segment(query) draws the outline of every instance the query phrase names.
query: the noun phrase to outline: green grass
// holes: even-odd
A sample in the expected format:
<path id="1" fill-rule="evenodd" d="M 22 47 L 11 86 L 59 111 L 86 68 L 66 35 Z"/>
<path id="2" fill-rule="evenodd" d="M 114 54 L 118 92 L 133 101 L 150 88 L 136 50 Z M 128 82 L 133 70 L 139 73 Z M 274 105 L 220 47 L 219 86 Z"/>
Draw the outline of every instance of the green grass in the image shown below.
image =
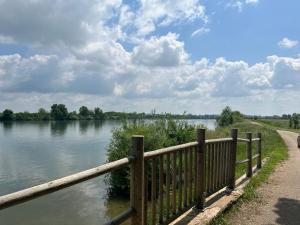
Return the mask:
<path id="1" fill-rule="evenodd" d="M 294 129 L 289 127 L 289 120 L 287 119 L 261 119 L 256 122 L 258 122 L 271 128 L 276 129 L 280 129 L 292 131 L 297 132 L 299 132 L 300 131 L 299 127 L 298 129 Z"/>
<path id="2" fill-rule="evenodd" d="M 277 132 L 270 126 L 261 126 L 253 124 L 247 121 L 233 125 L 234 127 L 239 129 L 239 137 L 245 136 L 245 132 L 254 132 L 252 133 L 261 132 L 262 134 L 262 158 L 269 158 L 263 166 L 263 167 L 257 175 L 251 179 L 250 183 L 246 186 L 245 190 L 245 194 L 239 199 L 237 203 L 218 217 L 213 221 L 212 220 L 211 225 L 226 225 L 230 224 L 230 218 L 237 214 L 241 205 L 246 202 L 252 201 L 257 199 L 257 194 L 256 189 L 265 182 L 266 182 L 278 163 L 288 158 L 287 148 L 283 141 Z M 238 151 L 237 158 L 244 158 L 243 148 L 239 145 Z M 237 175 L 245 174 L 245 167 L 237 166 Z M 215 132 L 227 132 L 222 130 Z M 224 129 L 228 129 L 228 127 Z"/>

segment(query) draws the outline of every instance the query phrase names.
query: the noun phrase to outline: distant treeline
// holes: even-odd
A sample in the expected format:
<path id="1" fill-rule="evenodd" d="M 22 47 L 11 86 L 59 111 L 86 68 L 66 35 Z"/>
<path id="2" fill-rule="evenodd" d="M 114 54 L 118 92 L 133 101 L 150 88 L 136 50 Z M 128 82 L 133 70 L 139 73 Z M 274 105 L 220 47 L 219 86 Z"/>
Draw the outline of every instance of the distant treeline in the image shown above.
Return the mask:
<path id="1" fill-rule="evenodd" d="M 81 106 L 78 111 L 72 111 L 70 112 L 64 104 L 53 104 L 49 111 L 41 107 L 37 112 L 32 113 L 30 112 L 14 112 L 9 109 L 5 109 L 0 115 L 0 121 L 23 121 L 60 120 L 98 120 L 113 119 L 117 120 L 130 119 L 156 119 L 170 117 L 174 119 L 216 119 L 219 115 L 204 115 L 180 114 L 175 114 L 163 113 L 157 114 L 154 109 L 151 113 L 144 113 L 130 112 L 132 113 L 109 111 L 105 112 L 99 107 L 91 109 L 85 106 Z"/>
<path id="2" fill-rule="evenodd" d="M 244 115 L 237 111 L 233 111 L 227 106 L 220 115 L 215 114 L 211 114 L 197 115 L 185 113 L 181 114 L 157 113 L 154 109 L 149 113 L 125 112 L 121 112 L 109 111 L 105 112 L 99 107 L 91 109 L 85 106 L 81 106 L 78 111 L 72 111 L 70 112 L 64 104 L 53 104 L 49 110 L 42 108 L 39 109 L 38 112 L 30 113 L 32 112 L 14 112 L 10 109 L 6 109 L 1 113 L 0 111 L 0 121 L 20 121 L 63 120 L 103 120 L 107 119 L 110 120 L 139 119 L 160 119 L 164 118 L 183 119 L 218 119 L 218 123 L 226 125 L 228 122 L 229 124 L 234 120 L 240 120 L 241 118 L 248 119 L 290 119 L 294 126 L 295 120 L 295 115 L 300 119 L 300 114 L 292 114 L 294 115 L 284 114 L 281 116 L 276 115 L 270 116 Z"/>

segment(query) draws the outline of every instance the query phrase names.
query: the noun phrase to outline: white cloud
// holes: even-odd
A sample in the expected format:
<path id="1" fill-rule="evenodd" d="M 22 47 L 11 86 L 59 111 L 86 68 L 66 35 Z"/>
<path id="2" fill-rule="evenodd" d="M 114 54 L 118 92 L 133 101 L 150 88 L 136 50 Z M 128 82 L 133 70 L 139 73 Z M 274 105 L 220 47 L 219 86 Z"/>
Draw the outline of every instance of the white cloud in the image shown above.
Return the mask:
<path id="1" fill-rule="evenodd" d="M 259 0 L 245 0 L 245 4 L 258 4 L 259 2 Z"/>
<path id="2" fill-rule="evenodd" d="M 167 35 L 159 37 L 153 37 L 149 40 L 142 43 L 134 48 L 133 51 L 132 59 L 135 64 L 150 66 L 163 66 L 161 67 L 177 66 L 184 63 L 188 60 L 188 56 L 184 49 L 184 43 L 177 40 L 179 36 L 173 33 L 168 33 Z"/>
<path id="3" fill-rule="evenodd" d="M 210 29 L 205 27 L 202 27 L 202 28 L 195 30 L 191 35 L 191 37 L 199 36 L 204 34 L 210 32 Z"/>
<path id="4" fill-rule="evenodd" d="M 159 27 L 166 27 L 164 26 L 183 24 L 192 22 L 196 20 L 201 20 L 205 25 L 208 21 L 208 17 L 205 12 L 205 7 L 201 4 L 199 0 L 140 0 L 139 7 L 134 14 L 132 10 L 128 5 L 122 9 L 121 16 L 120 22 L 125 24 L 132 32 L 128 34 L 131 39 L 136 41 L 150 34 L 155 31 Z"/>
<path id="5" fill-rule="evenodd" d="M 234 8 L 238 10 L 238 12 L 242 12 L 245 7 L 249 5 L 255 5 L 259 4 L 259 0 L 232 0 L 228 3 L 227 3 L 226 7 Z"/>
<path id="6" fill-rule="evenodd" d="M 208 19 L 205 13 L 205 7 L 201 4 L 199 0 L 139 0 L 133 1 L 128 4 L 123 3 L 122 0 L 93 0 L 89 1 L 81 0 L 76 1 L 76 5 L 72 0 L 37 0 L 33 1 L 11 0 L 2 0 L 0 3 L 0 42 L 11 42 L 12 40 L 18 43 L 29 45 L 36 47 L 51 48 L 57 47 L 59 51 L 63 47 L 74 47 L 81 46 L 91 41 L 94 42 L 100 40 L 125 40 L 133 42 L 138 42 L 143 41 L 144 37 L 152 33 L 159 27 L 189 23 L 198 20 L 206 23 Z M 10 15 L 19 15 L 17 19 Z"/>
<path id="7" fill-rule="evenodd" d="M 286 48 L 288 49 L 296 47 L 298 45 L 298 41 L 292 40 L 289 39 L 285 37 L 286 38 L 284 38 L 280 41 L 278 42 L 278 46 L 282 48 Z"/>
<path id="8" fill-rule="evenodd" d="M 98 43 L 88 45 L 72 55 L 62 58 L 56 55 L 35 55 L 26 59 L 20 55 L 0 56 L 0 93 L 27 93 L 31 92 L 44 93 L 67 93 L 92 94 L 105 97 L 114 96 L 119 96 L 123 98 L 149 98 L 180 98 L 187 99 L 191 97 L 229 97 L 252 96 L 264 90 L 300 90 L 300 57 L 294 58 L 271 56 L 264 62 L 251 65 L 243 61 L 229 61 L 223 58 L 219 58 L 212 62 L 204 58 L 192 64 L 188 59 L 182 43 L 176 40 L 177 36 L 172 33 L 159 38 L 154 37 L 144 44 L 137 47 L 131 52 L 127 52 L 120 44 Z"/>
<path id="9" fill-rule="evenodd" d="M 0 3 L 0 33 L 2 37 L 7 37 L 15 41 L 23 44 L 41 46 L 45 47 L 62 46 L 75 46 L 84 44 L 91 40 L 95 40 L 99 35 L 103 35 L 104 23 L 114 17 L 113 11 L 119 8 L 122 4 L 121 0 L 106 0 L 102 1 L 92 0 L 90 1 L 78 0 L 75 5 L 74 2 L 70 0 L 61 1 L 59 0 L 36 0 L 32 1 L 12 0 L 2 0 Z"/>
<path id="10" fill-rule="evenodd" d="M 290 89 L 299 90 L 300 88 L 300 54 L 298 58 L 279 57 L 274 55 L 275 56 L 272 56 L 268 57 L 268 62 L 271 66 L 271 70 L 273 71 L 271 79 L 272 87 L 275 89 Z"/>

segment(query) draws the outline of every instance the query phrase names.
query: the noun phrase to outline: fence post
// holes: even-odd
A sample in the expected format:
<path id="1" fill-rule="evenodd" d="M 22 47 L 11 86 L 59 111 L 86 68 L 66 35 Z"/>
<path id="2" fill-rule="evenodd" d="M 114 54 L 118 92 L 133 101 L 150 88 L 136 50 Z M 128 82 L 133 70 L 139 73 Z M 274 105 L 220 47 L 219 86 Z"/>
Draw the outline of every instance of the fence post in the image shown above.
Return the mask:
<path id="1" fill-rule="evenodd" d="M 257 133 L 257 137 L 259 140 L 257 142 L 257 155 L 258 153 L 257 162 L 257 168 L 260 169 L 261 167 L 262 160 L 261 153 L 261 133 L 259 133 L 261 132 Z"/>
<path id="2" fill-rule="evenodd" d="M 230 166 L 229 177 L 230 177 L 229 180 L 228 188 L 232 190 L 236 189 L 235 188 L 235 176 L 236 160 L 237 142 L 238 129 L 232 129 L 231 132 L 232 142 L 230 152 L 231 150 L 230 159 L 230 163 L 229 168 Z"/>
<path id="3" fill-rule="evenodd" d="M 130 192 L 130 203 L 131 207 L 134 211 L 134 212 L 131 219 L 131 224 L 134 225 L 144 225 L 144 189 L 144 136 L 137 135 L 133 135 L 135 136 L 132 136 L 132 150 L 130 155 L 134 157 L 134 159 L 131 164 L 131 169 Z"/>
<path id="4" fill-rule="evenodd" d="M 247 177 L 252 177 L 252 134 L 253 133 L 249 132 L 247 134 L 248 143 L 247 141 L 247 157 L 248 161 L 247 166 Z"/>
<path id="5" fill-rule="evenodd" d="M 199 209 L 203 209 L 204 208 L 205 198 L 205 129 L 197 129 L 197 140 L 198 144 L 197 153 L 197 167 L 196 175 L 197 173 L 196 188 L 197 186 L 196 195 L 196 199 L 197 203 L 196 207 Z"/>

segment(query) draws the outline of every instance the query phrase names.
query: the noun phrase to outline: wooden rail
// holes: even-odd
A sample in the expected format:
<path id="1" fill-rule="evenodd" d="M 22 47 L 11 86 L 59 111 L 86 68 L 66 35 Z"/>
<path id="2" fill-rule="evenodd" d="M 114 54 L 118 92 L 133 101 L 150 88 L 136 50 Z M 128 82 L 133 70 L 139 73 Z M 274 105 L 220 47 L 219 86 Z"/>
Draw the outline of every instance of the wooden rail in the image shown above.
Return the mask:
<path id="1" fill-rule="evenodd" d="M 247 177 L 251 177 L 253 172 L 252 169 L 252 161 L 257 158 L 256 165 L 258 169 L 261 168 L 261 133 L 257 133 L 257 138 L 252 138 L 252 133 L 248 132 L 246 135 L 246 138 L 237 138 L 238 141 L 246 143 L 247 157 L 247 159 L 236 161 L 236 165 L 247 163 L 247 174 L 246 172 Z M 257 150 L 255 155 L 253 155 L 252 143 L 254 142 L 257 142 Z"/>
<path id="2" fill-rule="evenodd" d="M 233 129 L 229 138 L 212 139 L 208 140 L 205 139 L 205 129 L 197 129 L 197 141 L 144 153 L 144 137 L 138 135 L 132 136 L 132 150 L 129 157 L 105 164 L 98 167 L 75 174 L 4 196 L 0 196 L 0 210 L 65 188 L 128 166 L 131 167 L 130 176 L 130 208 L 121 214 L 106 223 L 106 225 L 115 225 L 120 224 L 129 219 L 132 225 L 161 224 L 166 224 L 168 223 L 190 207 L 195 206 L 200 209 L 205 208 L 205 197 L 210 195 L 225 187 L 230 189 L 234 189 L 235 181 L 235 173 L 236 165 L 243 163 L 247 163 L 247 176 L 252 177 L 252 160 L 257 160 L 257 168 L 261 168 L 261 135 L 259 132 L 256 138 L 252 138 L 252 133 L 247 133 L 247 138 L 237 138 L 238 129 Z M 246 143 L 247 147 L 247 159 L 236 162 L 237 141 Z M 257 149 L 256 154 L 252 156 L 252 142 L 257 141 Z"/>
<path id="3" fill-rule="evenodd" d="M 81 172 L 68 176 L 39 185 L 26 189 L 11 194 L 5 195 L 0 197 L 0 210 L 8 207 L 22 203 L 41 196 L 46 195 L 59 190 L 82 182 L 102 175 L 113 171 L 123 167 L 129 165 L 132 160 L 132 156 L 127 158 L 124 158 L 113 162 L 102 165 L 98 167 Z"/>

